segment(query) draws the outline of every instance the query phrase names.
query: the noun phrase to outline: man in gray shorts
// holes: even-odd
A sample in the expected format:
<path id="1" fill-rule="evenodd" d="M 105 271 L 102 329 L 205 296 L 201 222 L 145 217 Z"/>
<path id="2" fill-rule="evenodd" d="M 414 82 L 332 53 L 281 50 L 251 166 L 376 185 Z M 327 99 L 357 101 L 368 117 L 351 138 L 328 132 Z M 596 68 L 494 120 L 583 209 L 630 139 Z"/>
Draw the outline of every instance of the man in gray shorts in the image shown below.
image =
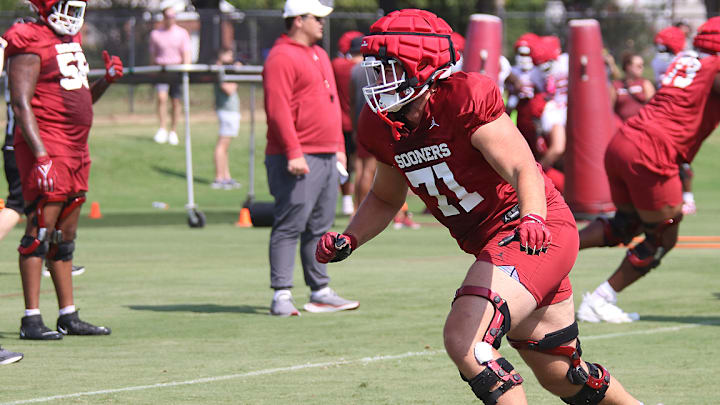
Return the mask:
<path id="1" fill-rule="evenodd" d="M 240 104 L 239 97 L 237 93 L 238 84 L 235 82 L 217 82 L 214 87 L 215 109 L 217 114 L 219 127 L 218 138 L 214 151 L 215 179 L 211 185 L 212 189 L 223 189 L 228 190 L 241 187 L 239 183 L 230 176 L 228 153 L 231 140 L 238 135 L 241 116 L 240 111 Z M 224 49 L 219 52 L 217 65 L 230 65 L 235 64 L 233 52 L 231 49 Z"/>

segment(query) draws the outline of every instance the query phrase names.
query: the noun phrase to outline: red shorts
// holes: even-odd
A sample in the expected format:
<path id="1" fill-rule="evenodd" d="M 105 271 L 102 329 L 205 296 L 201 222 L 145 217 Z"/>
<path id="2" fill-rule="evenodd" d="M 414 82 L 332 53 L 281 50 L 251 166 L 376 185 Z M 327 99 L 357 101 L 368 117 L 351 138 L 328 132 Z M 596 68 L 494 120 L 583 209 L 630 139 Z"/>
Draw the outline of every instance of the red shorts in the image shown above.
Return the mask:
<path id="1" fill-rule="evenodd" d="M 672 170 L 649 167 L 647 163 L 649 159 L 647 155 L 652 151 L 648 148 L 641 155 L 637 145 L 628 139 L 622 132 L 618 132 L 613 138 L 609 145 L 605 155 L 605 166 L 608 177 L 613 204 L 624 205 L 630 204 L 640 210 L 657 211 L 667 206 L 676 206 L 682 203 L 682 184 L 679 174 L 679 166 Z"/>
<path id="2" fill-rule="evenodd" d="M 579 234 L 573 215 L 564 201 L 558 196 L 555 201 L 549 202 L 546 224 L 552 235 L 551 245 L 547 252 L 539 255 L 530 255 L 519 250 L 519 243 L 515 242 L 503 247 L 498 246 L 498 242 L 512 231 L 517 226 L 517 222 L 506 223 L 476 256 L 477 259 L 491 263 L 518 280 L 533 296 L 538 304 L 538 308 L 566 300 L 572 295 L 572 288 L 568 275 L 574 264 L 579 250 Z"/>
<path id="3" fill-rule="evenodd" d="M 50 156 L 57 175 L 54 191 L 44 195 L 51 201 L 64 201 L 71 195 L 86 192 L 88 189 L 88 183 L 91 161 L 88 153 L 84 153 L 74 156 Z M 42 194 L 36 183 L 31 180 L 31 170 L 36 159 L 25 142 L 15 144 L 15 153 L 18 167 L 22 183 L 22 192 L 24 201 L 34 201 Z"/>

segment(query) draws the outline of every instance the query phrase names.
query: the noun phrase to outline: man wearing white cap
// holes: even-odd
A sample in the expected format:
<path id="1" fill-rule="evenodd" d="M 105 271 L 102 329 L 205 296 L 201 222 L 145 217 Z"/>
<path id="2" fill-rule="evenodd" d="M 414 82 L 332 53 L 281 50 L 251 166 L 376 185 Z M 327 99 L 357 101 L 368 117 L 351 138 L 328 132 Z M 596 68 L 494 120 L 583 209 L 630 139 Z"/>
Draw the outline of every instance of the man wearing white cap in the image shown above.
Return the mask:
<path id="1" fill-rule="evenodd" d="M 271 285 L 275 292 L 269 313 L 278 316 L 296 316 L 300 314 L 295 307 L 291 292 L 296 249 L 299 240 L 305 282 L 311 289 L 310 301 L 303 308 L 309 312 L 332 312 L 357 308 L 360 303 L 341 298 L 330 288 L 326 267 L 315 259 L 314 250 L 318 240 L 333 224 L 338 192 L 338 178 L 337 161 L 346 166 L 346 160 L 341 123 L 341 111 L 333 71 L 327 53 L 314 43 L 323 38 L 324 18 L 334 10 L 315 0 L 287 0 L 283 12 L 287 33 L 277 39 L 266 60 L 263 71 L 263 82 L 268 132 L 265 163 L 270 191 L 274 198 L 274 219 L 269 246 Z"/>

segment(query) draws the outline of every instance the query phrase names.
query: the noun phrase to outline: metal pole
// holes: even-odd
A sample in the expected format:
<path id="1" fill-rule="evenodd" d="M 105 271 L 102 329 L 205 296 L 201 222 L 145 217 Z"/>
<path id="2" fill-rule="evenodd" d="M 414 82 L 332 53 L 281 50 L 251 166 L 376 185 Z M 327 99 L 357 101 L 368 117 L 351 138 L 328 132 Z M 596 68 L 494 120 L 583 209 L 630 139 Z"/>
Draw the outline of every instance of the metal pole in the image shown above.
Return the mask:
<path id="1" fill-rule="evenodd" d="M 187 181 L 188 203 L 185 208 L 189 210 L 196 208 L 194 200 L 193 177 L 191 139 L 190 135 L 189 92 L 189 72 L 186 71 L 182 73 L 183 96 L 185 127 L 185 141 L 186 163 L 186 177 Z"/>
<path id="2" fill-rule="evenodd" d="M 136 17 L 132 16 L 129 22 L 129 52 L 128 59 L 129 65 L 131 69 L 135 67 L 136 60 L 135 39 Z M 132 113 L 134 112 L 134 93 L 135 85 L 128 85 L 128 92 L 129 112 Z"/>
<path id="3" fill-rule="evenodd" d="M 256 97 L 255 84 L 251 84 L 250 89 L 250 126 L 249 149 L 249 181 L 247 202 L 250 203 L 254 200 L 254 194 L 255 184 L 254 180 L 255 170 L 255 119 Z"/>

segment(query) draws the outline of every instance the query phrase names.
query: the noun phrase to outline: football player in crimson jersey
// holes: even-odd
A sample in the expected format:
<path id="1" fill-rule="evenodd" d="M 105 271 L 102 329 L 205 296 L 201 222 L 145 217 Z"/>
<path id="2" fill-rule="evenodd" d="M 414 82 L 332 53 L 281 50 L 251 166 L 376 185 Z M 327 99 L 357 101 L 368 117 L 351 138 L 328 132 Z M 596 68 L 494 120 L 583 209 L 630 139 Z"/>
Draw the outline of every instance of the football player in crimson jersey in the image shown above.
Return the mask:
<path id="1" fill-rule="evenodd" d="M 448 72 L 458 56 L 450 39 L 451 28 L 444 21 L 428 11 L 410 9 L 392 12 L 373 24 L 361 47 L 369 85 L 364 88 L 367 104 L 360 118 L 357 140 L 379 160 L 374 185 L 343 233 L 327 232 L 317 244 L 316 257 L 321 262 L 342 260 L 385 228 L 404 201 L 408 186 L 421 198 L 435 217 L 447 227 L 462 249 L 476 257 L 455 295 L 444 329 L 445 349 L 474 393 L 486 404 L 527 404 L 521 377 L 499 351 L 503 335 L 531 368 L 544 388 L 571 404 L 639 404 L 603 366 L 582 361 L 569 275 L 576 258 L 578 241 L 575 219 L 561 196 L 536 163 L 527 144 L 504 110 L 504 105 L 496 83 L 479 73 Z"/>
<path id="2" fill-rule="evenodd" d="M 629 250 L 620 265 L 607 281 L 590 294 L 586 294 L 578 311 L 578 318 L 592 322 L 630 322 L 638 318 L 637 314 L 627 314 L 616 306 L 617 294 L 659 265 L 662 258 L 677 242 L 679 224 L 683 217 L 682 210 L 683 203 L 679 164 L 692 161 L 705 138 L 711 134 L 720 121 L 720 17 L 713 17 L 700 26 L 694 40 L 695 50 L 681 52 L 667 70 L 661 87 L 652 99 L 615 134 L 606 151 L 605 162 L 613 202 L 617 208 L 614 218 L 596 220 L 580 231 L 581 248 L 627 244 L 637 235 L 644 233 L 645 239 Z"/>
<path id="3" fill-rule="evenodd" d="M 25 304 L 25 316 L 21 319 L 20 337 L 25 339 L 48 340 L 62 339 L 63 334 L 106 335 L 110 333 L 110 328 L 93 325 L 80 320 L 74 305 L 71 274 L 74 243 L 80 211 L 87 190 L 90 161 L 87 139 L 92 122 L 92 105 L 104 92 L 111 83 L 122 76 L 122 63 L 118 57 L 103 53 L 107 75 L 92 83 L 88 82 L 89 67 L 82 49 L 80 32 L 84 19 L 86 1 L 30 0 L 40 19 L 36 22 L 19 22 L 10 27 L 3 36 L 7 41 L 8 75 L 12 116 L 10 121 L 15 125 L 15 154 L 21 179 L 25 211 L 28 218 L 25 234 L 22 238 L 18 249 Z M 44 326 L 39 309 L 40 279 L 43 258 L 48 261 L 60 309 L 56 332 Z"/>

